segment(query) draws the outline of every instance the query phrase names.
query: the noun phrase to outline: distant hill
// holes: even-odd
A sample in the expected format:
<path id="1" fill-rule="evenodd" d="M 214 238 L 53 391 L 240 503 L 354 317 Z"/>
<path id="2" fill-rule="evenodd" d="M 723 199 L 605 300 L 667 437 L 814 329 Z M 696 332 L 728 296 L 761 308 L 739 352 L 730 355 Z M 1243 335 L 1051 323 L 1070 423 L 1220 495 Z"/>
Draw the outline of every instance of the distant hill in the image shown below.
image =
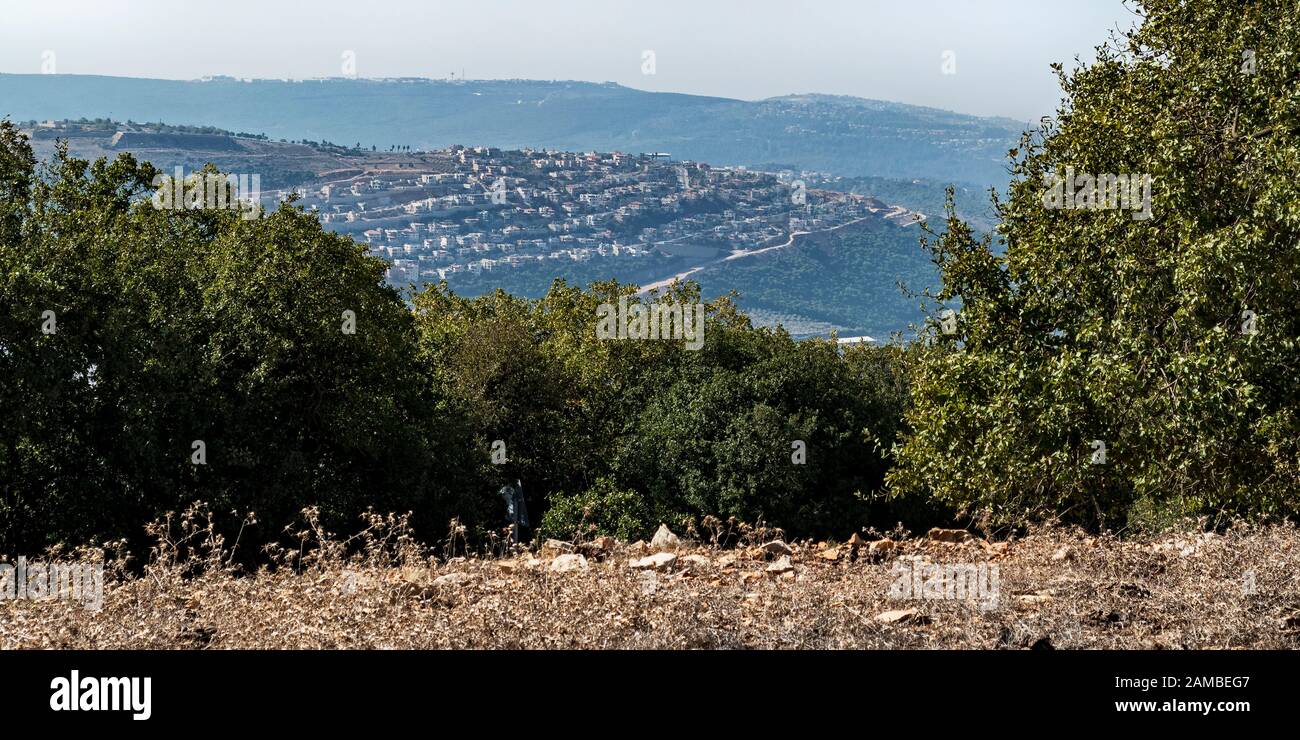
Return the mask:
<path id="1" fill-rule="evenodd" d="M 862 220 L 828 232 L 800 235 L 790 247 L 720 261 L 718 247 L 686 242 L 661 247 L 638 259 L 529 262 L 506 269 L 460 272 L 446 276 L 453 290 L 472 296 L 501 288 L 513 294 L 535 298 L 543 296 L 556 277 L 578 285 L 611 278 L 646 286 L 688 272 L 710 298 L 737 289 L 741 305 L 758 324 L 783 325 L 797 336 L 823 336 L 836 329 L 842 337 L 867 334 L 882 340 L 922 320 L 917 300 L 898 288 L 901 281 L 913 291 L 936 287 L 935 269 L 918 243 L 920 228 L 911 223 L 910 212 L 942 217 L 944 185 L 929 180 L 831 176 L 809 178 L 809 187 L 872 195 L 878 207 L 895 206 L 892 216 Z M 280 143 L 256 134 L 237 133 L 212 126 L 182 126 L 103 119 L 22 123 L 42 160 L 52 155 L 55 139 L 66 139 L 74 155 L 91 159 L 129 152 L 169 173 L 177 165 L 194 172 L 210 161 L 226 172 L 258 172 L 267 188 L 306 186 L 312 192 L 329 182 L 340 188 L 356 177 L 408 177 L 454 170 L 445 152 L 374 152 L 320 142 Z M 959 207 L 978 229 L 992 228 L 979 218 L 988 207 L 988 196 L 974 186 L 956 186 Z M 792 169 L 788 163 L 760 163 L 754 169 L 780 173 Z M 363 226 L 337 222 L 328 227 L 358 237 Z M 393 218 L 387 226 L 402 227 L 413 218 L 406 214 Z M 379 195 L 365 199 L 379 204 Z"/>
<path id="2" fill-rule="evenodd" d="M 782 325 L 795 336 L 824 336 L 834 329 L 842 336 L 868 335 L 882 341 L 923 322 L 921 291 L 938 289 L 938 277 L 929 255 L 919 244 L 920 227 L 882 220 L 870 220 L 831 232 L 798 237 L 791 247 L 749 257 L 716 263 L 690 275 L 688 279 L 699 282 L 707 299 L 737 290 L 740 305 L 757 324 Z M 564 278 L 572 284 L 586 286 L 592 281 L 613 279 L 645 285 L 686 268 L 692 261 L 657 256 L 640 262 L 595 261 L 453 275 L 447 280 L 454 291 L 474 296 L 500 288 L 518 296 L 542 297 L 554 278 Z"/>
<path id="3" fill-rule="evenodd" d="M 52 157 L 57 140 L 66 140 L 71 155 L 89 160 L 129 153 L 169 173 L 177 166 L 192 172 L 211 162 L 227 173 L 257 173 L 264 188 L 283 188 L 310 185 L 323 177 L 340 178 L 360 175 L 364 171 L 380 171 L 418 166 L 429 169 L 428 157 L 412 153 L 384 153 L 355 150 L 322 142 L 286 143 L 270 140 L 262 134 L 238 133 L 210 126 L 181 126 L 99 118 L 94 120 L 18 121 L 19 127 L 30 139 L 36 156 L 44 161 Z"/>
<path id="4" fill-rule="evenodd" d="M 793 247 L 723 263 L 690 276 L 701 284 L 705 295 L 712 296 L 734 290 L 739 293 L 741 307 L 760 316 L 772 314 L 795 335 L 799 335 L 801 325 L 836 327 L 841 336 L 869 335 L 879 340 L 887 340 L 895 332 L 905 332 L 924 321 L 919 293 L 938 288 L 938 277 L 929 255 L 919 243 L 920 227 L 882 221 L 870 221 L 840 230 L 800 237 Z M 825 334 L 815 328 L 807 333 Z"/>
<path id="5" fill-rule="evenodd" d="M 1005 156 L 1026 124 L 1008 119 L 975 117 L 930 108 L 840 96 L 795 95 L 756 101 L 642 91 L 610 83 L 531 81 L 440 81 L 420 79 L 368 80 L 333 79 L 301 81 L 213 79 L 181 81 L 72 75 L 0 75 L 0 115 L 18 120 L 99 117 L 210 125 L 237 131 L 259 131 L 274 139 L 317 140 L 385 149 L 394 144 L 423 149 L 458 144 L 485 144 L 505 148 L 541 147 L 575 151 L 656 151 L 726 166 L 778 161 L 800 168 L 854 176 L 921 178 L 999 186 L 1006 183 Z"/>
<path id="6" fill-rule="evenodd" d="M 901 206 L 939 221 L 945 216 L 946 186 L 952 186 L 958 215 L 977 231 L 992 232 L 997 222 L 989 193 L 977 185 L 949 180 L 941 181 L 914 179 L 895 179 L 879 177 L 847 177 L 832 181 L 818 182 L 817 187 L 844 192 L 868 194 L 888 204 Z"/>

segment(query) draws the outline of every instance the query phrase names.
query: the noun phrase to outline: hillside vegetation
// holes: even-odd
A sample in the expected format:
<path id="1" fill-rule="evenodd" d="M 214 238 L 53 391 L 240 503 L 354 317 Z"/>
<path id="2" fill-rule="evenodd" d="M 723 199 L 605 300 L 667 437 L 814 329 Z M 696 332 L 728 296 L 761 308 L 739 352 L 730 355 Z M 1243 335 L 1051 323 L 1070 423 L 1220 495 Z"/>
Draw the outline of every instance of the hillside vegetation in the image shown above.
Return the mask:
<path id="1" fill-rule="evenodd" d="M 692 276 L 709 296 L 733 289 L 742 308 L 794 313 L 843 327 L 839 333 L 844 336 L 868 335 L 883 341 L 896 333 L 904 334 L 924 320 L 921 293 L 937 285 L 936 269 L 919 241 L 921 230 L 915 223 L 908 226 L 884 221 L 828 232 L 797 237 L 793 246 L 763 255 L 721 263 Z"/>
<path id="2" fill-rule="evenodd" d="M 921 342 L 906 433 L 890 478 L 896 490 L 931 494 L 974 516 L 1000 522 L 1055 515 L 1094 525 L 1160 524 L 1185 515 L 1290 517 L 1300 503 L 1300 347 L 1300 319 L 1292 309 L 1300 295 L 1300 186 L 1295 177 L 1300 156 L 1300 14 L 1295 3 L 1151 0 L 1142 4 L 1143 24 L 1099 48 L 1096 63 L 1059 76 L 1066 97 L 1054 122 L 1024 139 L 1015 152 L 1010 200 L 999 204 L 997 235 L 979 238 L 955 216 L 933 246 L 942 273 L 941 301 L 958 314 L 947 334 L 935 323 Z M 1080 193 L 1094 176 L 1149 177 L 1149 209 L 1098 207 L 1105 199 L 1052 208 L 1052 181 L 1076 173 Z"/>
<path id="3" fill-rule="evenodd" d="M 930 221 L 923 243 L 939 271 L 935 314 L 907 344 L 847 348 L 752 325 L 733 299 L 685 283 L 643 299 L 656 305 L 705 304 L 704 343 L 600 339 L 596 330 L 602 304 L 636 303 L 636 286 L 607 281 L 580 286 L 557 280 L 541 297 L 495 292 L 471 298 L 434 284 L 407 300 L 381 282 L 385 264 L 289 202 L 255 220 L 232 211 L 155 209 L 147 197 L 156 169 L 128 155 L 88 163 L 60 148 L 41 166 L 13 124 L 0 124 L 0 506 L 0 554 L 123 536 L 138 546 L 143 523 L 201 500 L 221 512 L 256 513 L 228 526 L 253 560 L 306 508 L 331 531 L 354 531 L 367 512 L 411 512 L 414 536 L 429 541 L 445 536 L 498 543 L 505 520 L 500 487 L 521 480 L 536 536 L 583 540 L 602 533 L 633 541 L 659 526 L 775 525 L 798 537 L 842 537 L 865 528 L 956 522 L 988 532 L 1017 532 L 1044 520 L 1129 533 L 1196 516 L 1213 528 L 1237 518 L 1276 520 L 1295 517 L 1300 487 L 1300 320 L 1292 309 L 1300 290 L 1300 146 L 1300 10 L 1283 1 L 1149 0 L 1141 5 L 1144 23 L 1100 48 L 1097 62 L 1060 75 L 1065 97 L 1056 120 L 1025 136 L 1013 155 L 1011 196 L 996 203 L 997 229 L 982 236 L 954 211 Z M 797 288 L 842 296 L 846 311 L 884 287 L 843 282 L 863 249 L 838 236 L 777 256 L 790 284 L 739 272 L 755 301 Z M 1125 176 L 1150 188 L 1131 202 L 1043 197 L 1065 173 Z M 897 233 L 882 248 L 911 270 Z"/>

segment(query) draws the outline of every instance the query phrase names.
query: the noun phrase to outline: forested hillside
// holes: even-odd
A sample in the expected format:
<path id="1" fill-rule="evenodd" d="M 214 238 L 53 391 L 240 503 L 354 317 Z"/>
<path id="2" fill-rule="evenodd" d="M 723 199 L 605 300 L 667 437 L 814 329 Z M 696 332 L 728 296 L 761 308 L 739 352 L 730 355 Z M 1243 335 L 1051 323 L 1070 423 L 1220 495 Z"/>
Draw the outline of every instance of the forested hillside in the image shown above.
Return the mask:
<path id="1" fill-rule="evenodd" d="M 855 228 L 796 237 L 794 246 L 762 255 L 725 262 L 691 276 L 702 285 L 706 295 L 735 290 L 742 307 L 782 313 L 791 313 L 837 325 L 842 336 L 868 335 L 885 342 L 895 333 L 906 334 L 925 321 L 922 292 L 937 286 L 936 271 L 920 241 L 921 227 L 881 221 Z"/>

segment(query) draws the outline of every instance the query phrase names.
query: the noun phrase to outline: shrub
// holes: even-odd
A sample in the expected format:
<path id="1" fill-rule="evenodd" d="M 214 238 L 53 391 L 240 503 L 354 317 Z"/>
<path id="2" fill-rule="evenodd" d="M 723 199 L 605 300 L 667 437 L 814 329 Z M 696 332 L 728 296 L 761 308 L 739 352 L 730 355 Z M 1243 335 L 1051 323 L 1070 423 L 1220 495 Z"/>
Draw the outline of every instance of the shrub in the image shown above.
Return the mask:
<path id="1" fill-rule="evenodd" d="M 561 492 L 552 495 L 540 529 L 543 536 L 563 539 L 580 540 L 599 534 L 609 535 L 629 541 L 648 537 L 661 522 L 675 521 L 681 517 L 661 512 L 657 514 L 649 500 L 634 490 L 619 488 L 610 477 L 602 477 L 590 488 L 580 494 L 568 495 Z"/>

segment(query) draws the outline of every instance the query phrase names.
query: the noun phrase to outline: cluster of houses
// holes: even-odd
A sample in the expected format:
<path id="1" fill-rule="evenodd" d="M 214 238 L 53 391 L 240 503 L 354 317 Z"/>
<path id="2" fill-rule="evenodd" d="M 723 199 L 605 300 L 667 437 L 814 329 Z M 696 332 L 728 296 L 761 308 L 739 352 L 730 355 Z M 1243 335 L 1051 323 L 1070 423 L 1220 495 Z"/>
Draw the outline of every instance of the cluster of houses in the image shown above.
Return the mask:
<path id="1" fill-rule="evenodd" d="M 326 227 L 368 244 L 372 252 L 390 262 L 388 281 L 398 285 L 443 279 L 456 273 L 499 270 L 552 261 L 637 260 L 657 251 L 665 254 L 708 257 L 780 243 L 793 231 L 827 228 L 880 210 L 883 204 L 863 196 L 809 189 L 796 173 L 772 173 L 670 160 L 659 154 L 585 153 L 456 146 L 411 157 L 418 165 L 345 175 L 317 186 L 296 188 L 301 205 L 317 211 Z"/>

